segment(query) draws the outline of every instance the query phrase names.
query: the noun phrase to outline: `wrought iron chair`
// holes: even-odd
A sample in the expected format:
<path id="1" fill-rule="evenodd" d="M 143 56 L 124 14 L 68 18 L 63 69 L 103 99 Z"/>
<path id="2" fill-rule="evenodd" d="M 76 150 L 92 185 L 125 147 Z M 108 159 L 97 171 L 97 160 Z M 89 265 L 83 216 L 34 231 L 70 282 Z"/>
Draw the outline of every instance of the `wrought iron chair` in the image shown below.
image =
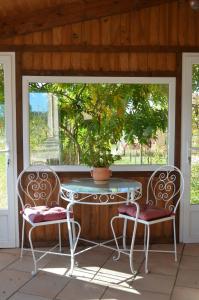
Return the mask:
<path id="1" fill-rule="evenodd" d="M 147 193 L 146 202 L 144 205 L 140 204 L 139 207 L 139 214 L 133 203 L 125 204 L 118 208 L 118 216 L 113 217 L 111 221 L 111 226 L 115 240 L 116 245 L 118 253 L 117 259 L 119 259 L 121 252 L 130 256 L 130 263 L 131 271 L 134 272 L 131 263 L 134 249 L 133 249 L 135 237 L 135 233 L 133 232 L 131 247 L 129 252 L 126 247 L 126 230 L 128 221 L 134 221 L 136 227 L 138 223 L 144 224 L 145 228 L 144 233 L 144 242 L 145 262 L 145 273 L 148 273 L 148 258 L 150 235 L 150 226 L 158 223 L 168 221 L 172 221 L 173 223 L 174 251 L 163 251 L 165 252 L 174 253 L 175 257 L 175 261 L 177 261 L 176 234 L 175 221 L 176 211 L 183 194 L 184 186 L 184 181 L 183 176 L 180 170 L 176 166 L 166 165 L 158 168 L 151 176 L 147 185 Z M 123 248 L 119 248 L 119 247 L 113 225 L 114 220 L 119 219 L 124 219 L 123 242 Z M 162 251 L 150 250 L 156 252 L 162 252 Z"/>
<path id="2" fill-rule="evenodd" d="M 29 241 L 32 253 L 34 265 L 34 270 L 31 275 L 37 274 L 37 262 L 47 254 L 58 254 L 54 251 L 59 245 L 59 254 L 64 255 L 71 256 L 71 254 L 61 253 L 61 224 L 70 222 L 72 225 L 72 229 L 69 236 L 70 246 L 71 250 L 76 248 L 80 233 L 80 226 L 78 222 L 74 221 L 73 211 L 69 211 L 65 208 L 60 206 L 60 196 L 61 192 L 59 176 L 49 167 L 47 166 L 35 165 L 37 166 L 31 166 L 21 172 L 18 178 L 17 185 L 17 191 L 22 207 L 22 211 L 21 211 L 23 219 L 22 229 L 21 256 L 23 256 L 24 244 L 24 240 L 25 222 L 29 222 L 30 228 L 28 234 Z M 48 251 L 37 250 L 33 249 L 32 234 L 33 229 L 42 226 L 52 225 L 53 224 L 58 224 L 58 235 L 59 243 Z M 37 259 L 34 252 L 42 253 L 42 255 Z M 77 236 L 75 232 L 75 224 L 78 228 Z"/>

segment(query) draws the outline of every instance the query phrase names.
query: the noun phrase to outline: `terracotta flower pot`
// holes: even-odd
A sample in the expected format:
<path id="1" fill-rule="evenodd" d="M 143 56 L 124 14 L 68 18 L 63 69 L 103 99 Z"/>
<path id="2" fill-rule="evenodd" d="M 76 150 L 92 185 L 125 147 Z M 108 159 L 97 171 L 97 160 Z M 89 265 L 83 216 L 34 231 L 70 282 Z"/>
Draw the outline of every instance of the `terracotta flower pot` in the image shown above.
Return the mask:
<path id="1" fill-rule="evenodd" d="M 91 170 L 91 175 L 96 183 L 105 183 L 112 175 L 112 171 L 108 168 L 102 167 L 98 167 L 100 168 L 93 168 L 93 170 Z"/>

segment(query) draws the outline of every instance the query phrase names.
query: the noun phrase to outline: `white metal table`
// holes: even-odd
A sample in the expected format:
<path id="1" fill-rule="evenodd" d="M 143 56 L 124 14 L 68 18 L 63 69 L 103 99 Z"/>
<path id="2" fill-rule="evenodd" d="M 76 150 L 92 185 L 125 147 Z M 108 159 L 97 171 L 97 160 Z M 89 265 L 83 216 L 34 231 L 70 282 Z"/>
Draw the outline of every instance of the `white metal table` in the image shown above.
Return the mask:
<path id="1" fill-rule="evenodd" d="M 73 180 L 69 182 L 61 184 L 62 194 L 62 198 L 68 202 L 67 209 L 67 220 L 71 257 L 71 266 L 69 274 L 72 274 L 74 267 L 74 260 L 75 256 L 86 251 L 98 246 L 103 246 L 114 250 L 116 249 L 107 245 L 107 244 L 114 240 L 114 239 L 100 243 L 82 238 L 80 238 L 81 226 L 79 223 L 78 228 L 78 232 L 76 235 L 75 225 L 70 223 L 70 214 L 73 213 L 73 209 L 74 205 L 78 204 L 83 205 L 115 205 L 132 202 L 140 198 L 142 191 L 142 187 L 141 183 L 134 180 L 125 179 L 119 178 L 111 178 L 106 182 L 100 183 L 95 183 L 92 178 L 85 178 Z M 93 245 L 87 248 L 76 253 L 76 248 L 78 240 L 81 240 L 92 244 Z M 126 227 L 128 225 L 124 222 L 123 234 L 126 231 Z M 123 238 L 123 242 L 125 245 L 125 241 Z M 124 234 L 121 236 L 124 237 Z"/>

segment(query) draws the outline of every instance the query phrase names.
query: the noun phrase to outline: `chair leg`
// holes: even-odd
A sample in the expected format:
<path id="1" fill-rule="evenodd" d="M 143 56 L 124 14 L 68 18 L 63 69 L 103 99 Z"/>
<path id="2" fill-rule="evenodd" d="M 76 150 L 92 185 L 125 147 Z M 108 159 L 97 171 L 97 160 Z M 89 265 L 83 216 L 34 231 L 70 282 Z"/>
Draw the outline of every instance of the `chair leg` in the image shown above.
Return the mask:
<path id="1" fill-rule="evenodd" d="M 29 234 L 29 241 L 31 248 L 32 254 L 34 265 L 34 271 L 32 271 L 32 274 L 33 276 L 36 275 L 37 271 L 37 263 L 33 247 L 32 240 L 32 231 L 34 227 L 32 227 L 31 229 L 30 227 Z"/>
<path id="2" fill-rule="evenodd" d="M 120 256 L 120 251 L 117 239 L 113 225 L 113 221 L 116 219 L 118 219 L 121 217 L 116 216 L 112 218 L 110 223 L 111 227 L 115 242 L 117 250 L 117 254 L 118 252 L 117 256 L 114 256 L 113 259 L 115 260 L 119 260 Z"/>
<path id="3" fill-rule="evenodd" d="M 71 226 L 72 227 L 69 215 L 67 215 L 67 222 L 68 230 L 69 242 L 70 246 L 71 260 L 71 264 L 69 272 L 68 271 L 69 276 L 71 276 L 73 272 L 74 268 L 74 246 L 73 237 L 72 230 Z"/>
<path id="4" fill-rule="evenodd" d="M 144 225 L 144 253 L 146 257 L 146 245 L 147 231 L 147 225 Z"/>
<path id="5" fill-rule="evenodd" d="M 73 244 L 75 244 L 77 239 L 76 235 L 75 224 L 73 221 L 71 224 L 72 232 Z M 72 214 L 74 213 L 73 208 L 73 206 L 72 207 L 71 205 L 70 210 Z"/>
<path id="6" fill-rule="evenodd" d="M 73 221 L 71 225 L 72 226 L 72 230 L 73 242 L 75 245 L 77 237 L 76 236 L 75 224 Z"/>
<path id="7" fill-rule="evenodd" d="M 20 258 L 24 257 L 23 256 L 24 244 L 24 237 L 25 225 L 25 221 L 23 217 L 22 231 L 22 235 L 21 248 Z"/>
<path id="8" fill-rule="evenodd" d="M 135 269 L 134 271 L 133 260 L 133 255 L 135 240 L 137 228 L 137 222 L 134 222 L 134 227 L 132 237 L 131 246 L 129 255 L 130 265 L 131 272 L 135 275 L 136 273 Z"/>
<path id="9" fill-rule="evenodd" d="M 151 226 L 147 225 L 147 243 L 146 248 L 145 263 L 145 273 L 147 274 L 149 272 L 148 269 L 148 255 L 149 247 L 150 233 L 150 227 Z"/>
<path id="10" fill-rule="evenodd" d="M 173 219 L 173 227 L 174 241 L 174 248 L 175 262 L 177 262 L 177 253 L 176 238 L 176 230 L 175 219 Z"/>
<path id="11" fill-rule="evenodd" d="M 61 235 L 61 224 L 58 224 L 58 228 L 59 242 L 59 248 L 60 254 L 62 250 L 62 246 Z"/>
<path id="12" fill-rule="evenodd" d="M 123 249 L 127 250 L 126 249 L 126 237 L 127 225 L 127 221 L 129 220 L 125 219 L 124 218 L 123 231 Z"/>

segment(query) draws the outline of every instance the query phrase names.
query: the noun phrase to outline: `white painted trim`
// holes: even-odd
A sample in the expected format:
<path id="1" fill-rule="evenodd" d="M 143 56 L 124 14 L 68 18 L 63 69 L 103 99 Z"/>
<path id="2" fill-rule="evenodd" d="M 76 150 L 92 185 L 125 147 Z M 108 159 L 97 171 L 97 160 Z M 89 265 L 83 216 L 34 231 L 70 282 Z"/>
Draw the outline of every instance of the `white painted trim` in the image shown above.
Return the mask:
<path id="1" fill-rule="evenodd" d="M 190 215 L 191 211 L 198 211 L 199 207 L 198 205 L 190 205 L 190 185 L 191 173 L 190 166 L 188 160 L 189 153 L 191 144 L 192 130 L 191 126 L 192 120 L 192 108 L 190 104 L 189 100 L 192 94 L 192 64 L 199 64 L 199 53 L 183 53 L 182 68 L 182 119 L 181 134 L 182 138 L 181 161 L 181 167 L 183 175 L 185 179 L 185 183 L 184 192 L 180 206 L 180 241 L 187 243 L 193 242 L 198 242 L 198 237 L 191 235 L 190 228 Z"/>
<path id="2" fill-rule="evenodd" d="M 23 77 L 23 84 L 22 82 L 23 90 L 22 92 L 23 96 L 23 104 L 22 102 L 23 110 L 23 144 L 24 164 L 24 168 L 27 168 L 29 165 L 29 155 L 30 151 L 29 146 L 29 102 L 28 83 L 28 77 Z"/>
<path id="3" fill-rule="evenodd" d="M 16 190 L 15 188 L 17 179 L 17 154 L 16 147 L 17 149 L 16 134 L 16 96 L 15 73 L 15 52 L 0 52 L 0 63 L 4 64 L 5 84 L 4 82 L 5 92 L 6 104 L 9 114 L 9 118 L 13 121 L 8 123 L 6 128 L 8 136 L 10 137 L 10 144 L 12 144 L 11 148 L 9 144 L 7 147 L 9 151 L 10 155 L 10 161 L 11 167 L 8 174 L 9 178 L 12 183 L 8 189 L 9 196 L 8 197 L 8 207 L 9 231 L 9 241 L 5 243 L 5 247 L 19 247 L 18 217 L 18 206 Z M 1 209 L 2 213 L 5 210 Z"/>
<path id="4" fill-rule="evenodd" d="M 84 82 L 87 83 L 123 83 L 146 84 L 169 84 L 169 109 L 168 132 L 168 164 L 174 165 L 174 156 L 175 134 L 175 91 L 176 79 L 173 77 L 113 77 L 77 76 L 23 76 L 23 134 L 24 166 L 25 168 L 29 166 L 29 112 L 29 103 L 28 86 L 29 82 L 39 82 L 45 83 L 49 82 L 51 83 L 55 82 L 80 83 Z M 115 165 L 110 167 L 114 171 L 153 171 L 160 165 Z M 77 172 L 90 171 L 90 168 L 85 166 L 77 166 L 66 165 L 62 166 L 50 166 L 56 171 L 63 172 L 61 171 Z"/>
<path id="5" fill-rule="evenodd" d="M 51 83 L 55 82 L 60 83 L 125 83 L 146 84 L 157 84 L 155 83 L 163 84 L 167 83 L 169 84 L 173 82 L 174 78 L 172 77 L 108 77 L 102 76 L 104 77 L 92 76 L 23 76 L 24 83 L 25 82 L 38 82 L 38 78 L 41 83 Z"/>

